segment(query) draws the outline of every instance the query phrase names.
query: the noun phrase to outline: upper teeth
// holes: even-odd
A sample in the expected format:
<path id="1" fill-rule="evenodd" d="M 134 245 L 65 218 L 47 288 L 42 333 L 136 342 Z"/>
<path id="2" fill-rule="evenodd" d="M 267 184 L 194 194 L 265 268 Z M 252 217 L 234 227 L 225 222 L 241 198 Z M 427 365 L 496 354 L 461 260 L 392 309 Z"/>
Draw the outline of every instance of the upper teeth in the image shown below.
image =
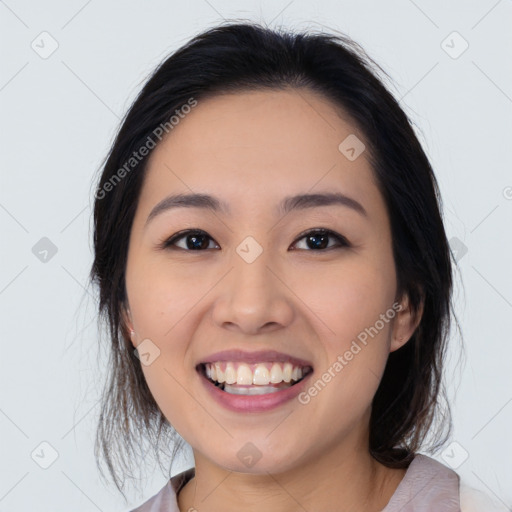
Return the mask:
<path id="1" fill-rule="evenodd" d="M 224 362 L 216 362 L 214 363 L 205 363 L 206 373 L 207 377 L 220 383 L 246 385 L 260 385 L 277 384 L 284 381 L 288 383 L 292 380 L 297 381 L 303 377 L 305 371 L 302 367 L 293 365 L 288 362 L 284 363 L 274 362 L 266 362 L 250 365 L 246 363 Z"/>

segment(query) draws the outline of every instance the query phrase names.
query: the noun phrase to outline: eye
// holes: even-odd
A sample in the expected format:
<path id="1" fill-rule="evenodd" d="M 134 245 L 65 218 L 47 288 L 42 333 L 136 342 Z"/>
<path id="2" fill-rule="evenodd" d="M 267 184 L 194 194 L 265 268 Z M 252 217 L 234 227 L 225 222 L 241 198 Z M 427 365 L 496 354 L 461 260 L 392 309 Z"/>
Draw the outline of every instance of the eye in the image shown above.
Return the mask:
<path id="1" fill-rule="evenodd" d="M 219 247 L 217 243 L 215 247 L 209 247 L 210 241 L 215 242 L 205 231 L 198 229 L 189 229 L 177 233 L 160 243 L 160 247 L 164 249 L 168 249 L 176 247 L 183 250 L 192 251 L 200 251 Z M 306 249 L 311 249 L 315 251 L 331 249 L 343 247 L 350 247 L 349 242 L 341 235 L 329 230 L 323 228 L 311 230 L 301 235 L 293 245 L 295 245 L 302 239 L 306 239 Z M 329 239 L 333 239 L 337 243 L 333 245 L 329 243 Z M 183 245 L 178 245 L 178 241 L 183 241 Z M 304 248 L 299 249 L 304 250 Z"/>
<path id="2" fill-rule="evenodd" d="M 183 231 L 177 233 L 170 238 L 165 240 L 161 243 L 161 248 L 170 248 L 174 246 L 184 250 L 199 251 L 210 248 L 208 239 L 214 241 L 207 233 L 202 230 L 196 229 L 192 230 L 190 229 Z M 184 239 L 184 246 L 180 246 L 175 242 Z"/>
<path id="3" fill-rule="evenodd" d="M 317 229 L 311 230 L 301 236 L 294 244 L 303 239 L 306 239 L 306 247 L 315 251 L 345 247 L 351 247 L 348 242 L 343 236 L 329 230 L 323 229 Z M 337 245 L 329 245 L 329 239 L 332 238 L 337 242 Z"/>

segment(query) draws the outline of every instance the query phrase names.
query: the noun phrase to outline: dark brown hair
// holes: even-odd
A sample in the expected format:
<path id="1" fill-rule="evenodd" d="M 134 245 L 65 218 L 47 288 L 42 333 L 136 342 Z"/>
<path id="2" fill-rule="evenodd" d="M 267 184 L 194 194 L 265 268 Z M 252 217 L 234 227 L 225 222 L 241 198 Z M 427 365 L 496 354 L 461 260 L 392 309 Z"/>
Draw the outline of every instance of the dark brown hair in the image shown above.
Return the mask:
<path id="1" fill-rule="evenodd" d="M 157 144 L 162 126 L 170 128 L 169 119 L 193 98 L 198 103 L 211 96 L 249 90 L 293 88 L 317 92 L 343 111 L 363 134 L 375 177 L 386 204 L 390 220 L 399 294 L 406 294 L 414 311 L 424 306 L 420 324 L 411 338 L 402 348 L 390 354 L 382 380 L 373 401 L 370 425 L 370 451 L 374 458 L 390 467 L 407 467 L 414 453 L 431 437 L 431 449 L 444 442 L 451 427 L 448 405 L 439 408 L 443 396 L 442 367 L 452 312 L 452 278 L 451 255 L 440 212 L 441 204 L 438 187 L 433 171 L 407 116 L 379 77 L 382 71 L 357 44 L 344 35 L 309 34 L 270 29 L 248 22 L 227 22 L 198 35 L 166 59 L 152 74 L 127 113 L 104 164 L 95 195 L 94 216 L 94 260 L 90 274 L 90 282 L 99 286 L 99 316 L 108 326 L 110 342 L 109 374 L 104 393 L 96 440 L 96 455 L 102 454 L 116 485 L 121 492 L 126 478 L 140 462 L 145 446 L 154 451 L 158 460 L 172 445 L 171 462 L 184 444 L 160 410 L 146 383 L 121 315 L 122 308 L 126 306 L 125 273 L 129 237 L 143 181 L 148 154 L 140 158 L 140 147 Z"/>

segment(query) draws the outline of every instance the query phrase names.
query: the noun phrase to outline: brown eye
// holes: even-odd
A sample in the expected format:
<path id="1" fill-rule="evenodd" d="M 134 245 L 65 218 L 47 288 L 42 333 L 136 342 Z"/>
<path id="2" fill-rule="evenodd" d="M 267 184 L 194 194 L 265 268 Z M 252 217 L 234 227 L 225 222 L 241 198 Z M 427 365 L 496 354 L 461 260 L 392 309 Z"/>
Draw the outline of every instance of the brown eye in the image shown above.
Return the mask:
<path id="1" fill-rule="evenodd" d="M 189 229 L 175 234 L 161 243 L 161 247 L 165 249 L 179 249 L 187 251 L 201 251 L 209 249 L 216 249 L 220 248 L 216 243 L 205 231 L 196 229 Z M 306 246 L 298 249 L 320 252 L 336 248 L 349 247 L 350 245 L 344 237 L 332 231 L 324 229 L 311 230 L 303 234 L 292 246 L 296 246 L 299 241 L 304 239 Z M 214 242 L 215 246 L 211 247 L 209 242 Z"/>
<path id="2" fill-rule="evenodd" d="M 163 248 L 171 248 L 175 247 L 181 249 L 191 251 L 200 251 L 208 249 L 211 241 L 214 241 L 207 233 L 201 230 L 185 230 L 174 235 L 163 243 Z M 185 240 L 184 241 L 183 245 L 177 245 L 177 241 Z"/>
<path id="3" fill-rule="evenodd" d="M 325 229 L 319 229 L 315 230 L 312 230 L 301 236 L 297 241 L 305 239 L 306 247 L 307 249 L 315 251 L 344 247 L 349 247 L 350 245 L 346 239 L 341 235 Z M 329 245 L 329 244 L 330 239 L 334 240 L 337 244 Z M 295 241 L 294 245 L 298 243 Z"/>

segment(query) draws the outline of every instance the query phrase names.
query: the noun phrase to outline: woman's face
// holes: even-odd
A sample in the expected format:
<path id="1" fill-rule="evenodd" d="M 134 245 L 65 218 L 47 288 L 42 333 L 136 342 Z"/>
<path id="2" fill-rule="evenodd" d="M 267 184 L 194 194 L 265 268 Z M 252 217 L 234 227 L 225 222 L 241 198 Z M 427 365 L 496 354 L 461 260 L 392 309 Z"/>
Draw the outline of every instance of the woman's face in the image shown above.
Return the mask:
<path id="1" fill-rule="evenodd" d="M 194 450 L 220 467 L 242 472 L 284 471 L 336 447 L 366 444 L 371 401 L 380 382 L 389 352 L 405 343 L 414 330 L 407 307 L 399 306 L 389 220 L 383 198 L 375 183 L 361 134 L 351 123 L 339 117 L 332 104 L 310 91 L 252 91 L 199 101 L 151 154 L 130 238 L 126 275 L 128 303 L 127 324 L 135 330 L 132 343 L 140 346 L 142 368 L 149 387 L 162 413 Z M 250 395 L 247 387 L 229 386 L 230 393 L 215 386 L 198 370 L 205 361 L 219 361 L 224 378 L 276 380 L 286 378 L 285 358 L 300 359 L 304 374 L 309 366 L 314 371 L 293 386 L 269 383 L 276 392 Z M 170 195 L 205 194 L 221 205 L 217 209 L 200 204 L 161 209 L 148 220 L 153 208 Z M 296 195 L 339 194 L 339 201 L 301 200 L 285 200 Z M 191 232 L 165 247 L 163 243 L 177 233 L 190 228 Z M 307 233 L 321 228 L 333 233 L 327 235 Z M 255 354 L 260 351 L 274 351 L 280 354 Z M 215 356 L 221 351 L 242 351 Z"/>

